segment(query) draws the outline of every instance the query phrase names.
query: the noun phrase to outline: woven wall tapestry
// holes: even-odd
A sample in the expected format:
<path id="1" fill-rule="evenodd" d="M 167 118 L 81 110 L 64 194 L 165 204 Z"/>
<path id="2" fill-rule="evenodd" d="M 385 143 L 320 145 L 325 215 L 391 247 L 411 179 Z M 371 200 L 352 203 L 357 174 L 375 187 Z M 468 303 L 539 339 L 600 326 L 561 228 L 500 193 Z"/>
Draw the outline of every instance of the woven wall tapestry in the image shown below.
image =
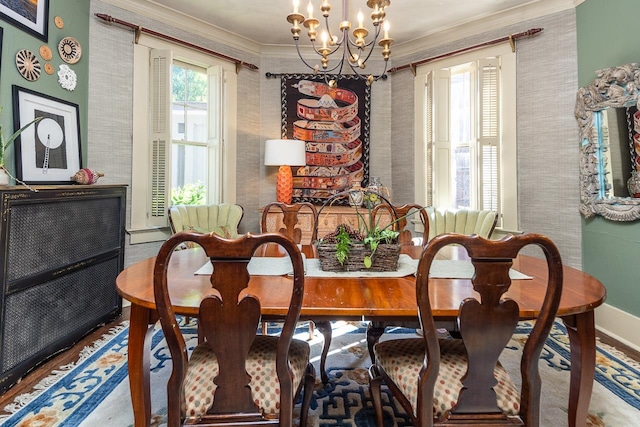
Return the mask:
<path id="1" fill-rule="evenodd" d="M 306 142 L 306 166 L 292 168 L 294 180 L 293 202 L 305 201 L 320 204 L 333 195 L 345 190 L 355 181 L 367 182 L 369 175 L 369 145 L 371 88 L 363 80 L 353 76 L 331 76 L 337 83 L 337 87 L 331 89 L 322 75 L 286 74 L 281 76 L 282 118 L 282 138 L 302 140 Z"/>

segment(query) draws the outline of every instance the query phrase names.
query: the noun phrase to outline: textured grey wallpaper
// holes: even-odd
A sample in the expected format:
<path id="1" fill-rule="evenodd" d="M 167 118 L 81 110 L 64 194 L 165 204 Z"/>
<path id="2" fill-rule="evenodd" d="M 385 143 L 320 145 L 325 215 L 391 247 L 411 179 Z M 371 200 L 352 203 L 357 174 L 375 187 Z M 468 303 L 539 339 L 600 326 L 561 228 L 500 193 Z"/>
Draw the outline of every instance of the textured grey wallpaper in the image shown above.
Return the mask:
<path id="1" fill-rule="evenodd" d="M 581 248 L 580 217 L 578 211 L 578 160 L 577 127 L 573 114 L 577 84 L 575 13 L 570 10 L 482 34 L 402 58 L 393 57 L 393 65 L 397 66 L 491 39 L 537 27 L 545 29 L 539 36 L 518 41 L 517 59 L 518 101 L 517 113 L 519 216 L 521 231 L 545 233 L 557 243 L 566 264 L 580 268 Z M 284 73 L 305 72 L 298 59 L 266 56 L 257 58 L 229 47 L 148 19 L 98 1 L 91 1 L 91 15 L 100 12 L 154 29 L 259 65 L 260 71 L 242 69 L 238 75 L 238 151 L 237 202 L 246 208 L 240 231 L 259 231 L 259 208 L 274 199 L 277 168 L 263 166 L 264 140 L 280 136 L 280 107 L 279 79 L 267 79 L 265 73 Z M 89 166 L 105 173 L 102 183 L 131 184 L 131 148 L 132 116 L 133 34 L 130 30 L 106 24 L 93 17 L 90 24 L 89 138 L 88 149 Z M 406 203 L 414 200 L 413 171 L 413 76 L 408 69 L 391 75 L 389 79 L 374 83 L 372 94 L 372 114 L 370 175 L 380 176 L 383 183 L 391 188 L 394 203 Z M 155 255 L 160 244 L 126 245 L 126 264 Z M 379 68 L 372 63 L 371 70 Z"/>
<path id="2" fill-rule="evenodd" d="M 575 11 L 569 10 L 482 34 L 402 58 L 394 58 L 394 65 L 399 66 L 505 36 L 534 28 L 543 28 L 543 32 L 534 37 L 518 40 L 517 45 L 517 131 L 519 218 L 519 227 L 521 231 L 542 233 L 550 237 L 558 246 L 565 263 L 577 268 L 581 267 L 581 233 L 579 212 L 578 171 L 579 158 L 577 124 L 573 114 L 577 89 L 577 65 Z M 393 192 L 398 202 L 409 202 L 414 198 L 413 173 L 413 125 L 413 74 L 407 69 L 392 75 L 392 138 Z"/>

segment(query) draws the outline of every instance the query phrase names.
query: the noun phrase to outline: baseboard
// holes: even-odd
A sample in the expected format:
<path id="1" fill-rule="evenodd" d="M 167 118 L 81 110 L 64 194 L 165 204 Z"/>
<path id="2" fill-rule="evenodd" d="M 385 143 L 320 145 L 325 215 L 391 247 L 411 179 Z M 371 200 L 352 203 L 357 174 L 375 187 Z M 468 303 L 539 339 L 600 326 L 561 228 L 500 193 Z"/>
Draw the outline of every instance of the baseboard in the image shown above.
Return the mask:
<path id="1" fill-rule="evenodd" d="M 637 332 L 640 328 L 640 318 L 607 304 L 604 304 L 595 310 L 595 315 L 596 329 L 607 335 L 613 339 L 634 350 L 640 352 L 640 336 Z"/>

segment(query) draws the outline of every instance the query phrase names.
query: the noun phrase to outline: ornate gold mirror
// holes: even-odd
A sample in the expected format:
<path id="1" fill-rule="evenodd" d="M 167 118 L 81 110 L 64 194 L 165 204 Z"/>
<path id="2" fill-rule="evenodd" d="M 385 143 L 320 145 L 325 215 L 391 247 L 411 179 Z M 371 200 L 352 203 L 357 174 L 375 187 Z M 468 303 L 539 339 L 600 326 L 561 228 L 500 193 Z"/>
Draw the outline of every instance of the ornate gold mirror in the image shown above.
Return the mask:
<path id="1" fill-rule="evenodd" d="M 579 127 L 581 159 L 580 170 L 580 212 L 587 218 L 599 215 L 614 221 L 632 221 L 640 218 L 640 198 L 628 197 L 634 192 L 627 184 L 631 178 L 635 176 L 635 171 L 640 171 L 640 114 L 639 110 L 640 78 L 640 67 L 635 63 L 600 70 L 596 73 L 597 77 L 592 84 L 578 89 L 575 114 Z"/>

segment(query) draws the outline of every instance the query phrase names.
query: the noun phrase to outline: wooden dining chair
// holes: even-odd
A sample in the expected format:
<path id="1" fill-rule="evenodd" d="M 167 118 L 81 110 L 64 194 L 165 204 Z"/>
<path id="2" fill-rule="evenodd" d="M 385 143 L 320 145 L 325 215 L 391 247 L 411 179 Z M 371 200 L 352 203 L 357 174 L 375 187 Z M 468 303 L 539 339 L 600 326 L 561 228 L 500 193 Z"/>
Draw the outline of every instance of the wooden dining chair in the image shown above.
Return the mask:
<path id="1" fill-rule="evenodd" d="M 281 234 L 244 235 L 236 239 L 226 239 L 216 235 L 182 231 L 172 235 L 161 247 L 154 266 L 154 294 L 161 326 L 171 355 L 172 369 L 167 386 L 168 410 L 168 427 L 176 427 L 184 424 L 221 425 L 241 425 L 272 424 L 289 427 L 293 425 L 293 409 L 298 395 L 303 394 L 299 425 L 305 426 L 315 379 L 313 365 L 309 363 L 310 348 L 308 343 L 292 338 L 299 318 L 304 291 L 304 266 L 300 251 L 291 239 Z M 203 339 L 189 352 L 175 316 L 168 290 L 171 278 L 170 261 L 176 246 L 192 241 L 202 247 L 214 268 L 211 274 L 212 293 L 204 297 L 199 305 L 198 328 Z M 279 336 L 267 336 L 256 334 L 261 319 L 261 304 L 258 298 L 246 292 L 250 276 L 247 267 L 257 247 L 269 243 L 279 244 L 291 259 L 293 269 L 292 290 L 288 312 Z"/>
<path id="2" fill-rule="evenodd" d="M 419 262 L 416 280 L 416 294 L 423 337 L 378 342 L 374 348 L 376 363 L 370 367 L 370 387 L 378 426 L 383 427 L 382 388 L 383 381 L 409 415 L 414 426 L 471 425 L 475 426 L 514 425 L 539 426 L 541 383 L 538 366 L 540 355 L 554 321 L 561 297 L 563 278 L 562 262 L 558 250 L 551 240 L 539 234 L 509 235 L 500 240 L 489 240 L 475 235 L 445 234 L 433 238 L 426 247 Z M 499 356 L 512 337 L 519 320 L 519 308 L 517 302 L 503 296 L 509 289 L 511 282 L 509 271 L 519 251 L 527 245 L 537 245 L 545 255 L 548 272 L 547 284 L 539 315 L 525 343 L 520 363 L 520 382 L 515 382 L 499 361 Z M 461 339 L 440 338 L 433 320 L 429 290 L 433 286 L 438 286 L 438 279 L 429 278 L 429 272 L 437 252 L 443 247 L 452 244 L 461 245 L 467 249 L 475 270 L 471 283 L 481 299 L 468 298 L 461 302 L 457 321 L 460 326 Z"/>
<path id="3" fill-rule="evenodd" d="M 288 204 L 280 202 L 272 202 L 265 206 L 262 213 L 261 222 L 261 232 L 278 232 L 288 236 L 293 239 L 296 244 L 305 244 L 305 256 L 317 258 L 317 251 L 315 245 L 317 238 L 317 228 L 318 214 L 315 205 L 307 202 L 297 202 L 292 204 Z M 332 338 L 332 330 L 330 321 L 317 321 L 315 322 L 309 322 L 309 340 L 313 339 L 314 329 L 314 324 L 323 336 L 325 345 L 324 344 L 320 362 L 320 372 L 323 383 L 328 383 L 328 377 L 325 370 L 326 360 Z M 303 214 L 306 210 L 311 215 L 307 217 L 310 222 L 304 227 L 311 230 L 310 240 L 303 242 L 303 234 L 300 222 L 299 215 L 302 210 Z M 267 324 L 263 321 L 262 328 L 263 334 L 267 334 Z M 277 215 L 281 212 L 281 216 Z"/>
<path id="4" fill-rule="evenodd" d="M 429 232 L 429 224 L 426 209 L 418 204 L 405 204 L 400 206 L 396 206 L 386 203 L 381 203 L 373 208 L 372 213 L 375 223 L 380 220 L 382 212 L 388 213 L 393 221 L 397 220 L 392 229 L 399 232 L 398 241 L 401 245 L 414 245 L 413 235 L 407 227 L 409 224 L 409 214 L 414 213 L 419 215 L 424 231 L 424 236 L 428 236 Z M 426 244 L 427 239 L 423 237 L 423 245 Z"/>
<path id="5" fill-rule="evenodd" d="M 288 204 L 280 202 L 272 202 L 265 206 L 262 213 L 261 222 L 261 233 L 278 232 L 286 235 L 292 238 L 296 244 L 304 244 L 312 249 L 317 239 L 317 210 L 314 204 L 306 202 L 297 202 L 292 204 Z M 310 239 L 303 239 L 303 230 L 301 225 L 299 215 L 306 212 L 305 219 L 308 220 L 304 227 L 310 231 Z"/>

